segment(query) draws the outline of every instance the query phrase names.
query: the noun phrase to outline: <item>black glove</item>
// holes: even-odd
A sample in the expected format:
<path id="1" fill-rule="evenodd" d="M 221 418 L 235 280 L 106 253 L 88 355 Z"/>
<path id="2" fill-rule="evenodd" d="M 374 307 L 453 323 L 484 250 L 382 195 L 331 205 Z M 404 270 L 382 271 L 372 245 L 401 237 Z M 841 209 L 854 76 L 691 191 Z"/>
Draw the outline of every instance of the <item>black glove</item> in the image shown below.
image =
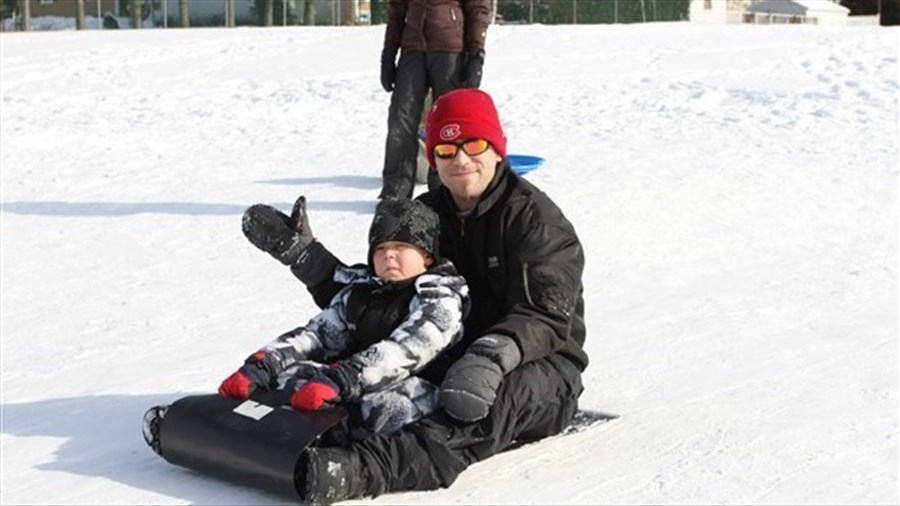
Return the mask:
<path id="1" fill-rule="evenodd" d="M 386 92 L 392 92 L 396 78 L 396 67 L 395 60 L 397 49 L 387 49 L 387 48 L 382 51 L 381 58 L 381 84 Z"/>
<path id="2" fill-rule="evenodd" d="M 468 88 L 479 88 L 482 78 L 482 68 L 484 63 L 485 55 L 484 49 L 473 49 L 464 54 L 464 64 L 461 75 L 461 80 L 464 86 Z"/>
<path id="3" fill-rule="evenodd" d="M 293 265 L 302 252 L 314 241 L 308 222 L 305 196 L 300 196 L 295 203 L 290 217 L 270 206 L 262 204 L 253 205 L 245 211 L 242 221 L 242 228 L 245 235 L 256 247 L 270 254 L 285 265 Z"/>
<path id="4" fill-rule="evenodd" d="M 487 334 L 472 343 L 465 354 L 450 367 L 442 383 L 440 397 L 445 411 L 455 419 L 466 422 L 474 422 L 486 417 L 496 398 L 497 391 L 504 376 L 516 367 L 521 362 L 521 353 L 516 343 L 509 337 L 497 334 Z"/>

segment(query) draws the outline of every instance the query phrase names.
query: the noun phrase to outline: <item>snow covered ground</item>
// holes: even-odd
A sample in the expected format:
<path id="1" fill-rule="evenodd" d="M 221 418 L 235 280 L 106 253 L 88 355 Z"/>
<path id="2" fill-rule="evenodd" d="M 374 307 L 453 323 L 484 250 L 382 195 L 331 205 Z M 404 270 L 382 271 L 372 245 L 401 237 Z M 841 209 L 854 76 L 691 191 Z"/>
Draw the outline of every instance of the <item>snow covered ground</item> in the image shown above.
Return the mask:
<path id="1" fill-rule="evenodd" d="M 718 26 L 662 23 L 612 26 L 495 26 L 490 29 L 483 88 L 495 96 L 513 153 L 543 155 L 546 165 L 526 176 L 553 196 L 577 228 L 586 251 L 585 293 L 590 363 L 582 406 L 621 413 L 621 419 L 589 431 L 508 452 L 469 468 L 449 490 L 388 495 L 359 504 L 898 504 L 898 30 L 892 27 Z M 240 232 L 240 214 L 251 203 L 266 202 L 288 211 L 297 194 L 308 195 L 313 232 L 345 261 L 363 260 L 368 223 L 378 194 L 389 97 L 378 85 L 378 64 L 383 27 L 4 32 L 0 81 L 0 224 L 2 228 L 2 476 L 0 503 L 186 504 L 275 504 L 284 499 L 217 480 L 169 464 L 147 449 L 140 435 L 141 415 L 148 407 L 190 394 L 209 393 L 258 346 L 314 314 L 315 304 L 284 267 L 251 246 Z"/>

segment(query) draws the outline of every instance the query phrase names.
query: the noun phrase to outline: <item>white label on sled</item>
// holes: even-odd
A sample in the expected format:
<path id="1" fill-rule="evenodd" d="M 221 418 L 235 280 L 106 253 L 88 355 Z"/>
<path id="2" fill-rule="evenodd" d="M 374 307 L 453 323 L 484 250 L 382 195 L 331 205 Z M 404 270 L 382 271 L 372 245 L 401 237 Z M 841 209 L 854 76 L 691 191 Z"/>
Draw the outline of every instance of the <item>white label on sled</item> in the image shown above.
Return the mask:
<path id="1" fill-rule="evenodd" d="M 272 407 L 253 401 L 247 400 L 235 408 L 233 411 L 238 414 L 243 415 L 258 421 L 274 410 Z"/>

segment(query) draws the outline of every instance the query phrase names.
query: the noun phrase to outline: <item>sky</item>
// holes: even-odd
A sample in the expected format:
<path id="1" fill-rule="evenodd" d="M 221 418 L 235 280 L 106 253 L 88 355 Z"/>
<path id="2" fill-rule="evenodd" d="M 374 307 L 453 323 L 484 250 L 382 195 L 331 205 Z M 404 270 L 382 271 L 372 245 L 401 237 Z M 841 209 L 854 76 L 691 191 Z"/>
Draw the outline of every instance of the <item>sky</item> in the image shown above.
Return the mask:
<path id="1" fill-rule="evenodd" d="M 491 26 L 482 87 L 495 98 L 512 154 L 539 156 L 547 161 L 526 177 L 554 199 L 575 227 L 584 248 L 588 367 L 581 407 L 618 413 L 621 418 L 591 430 L 526 446 L 473 465 L 447 490 L 384 495 L 352 504 L 898 504 L 898 51 L 900 31 L 876 26 L 720 26 L 677 22 L 628 25 Z M 389 95 L 378 84 L 383 26 L 31 32 L 0 34 L 0 283 L 2 290 L 0 329 L 0 502 L 7 504 L 281 504 L 285 499 L 172 465 L 149 450 L 140 434 L 144 410 L 189 395 L 210 393 L 260 345 L 308 320 L 318 308 L 286 268 L 248 243 L 239 229 L 242 210 L 257 202 L 289 211 L 298 194 L 307 196 L 312 233 L 348 264 L 365 259 L 366 235 L 380 188 Z"/>

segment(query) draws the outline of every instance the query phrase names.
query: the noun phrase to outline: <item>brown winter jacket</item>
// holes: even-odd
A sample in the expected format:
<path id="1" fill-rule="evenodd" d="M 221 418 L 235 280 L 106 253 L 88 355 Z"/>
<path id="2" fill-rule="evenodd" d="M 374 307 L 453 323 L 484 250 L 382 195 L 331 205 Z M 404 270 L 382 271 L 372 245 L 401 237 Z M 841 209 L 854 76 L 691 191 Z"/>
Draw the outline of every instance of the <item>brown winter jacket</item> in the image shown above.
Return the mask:
<path id="1" fill-rule="evenodd" d="M 384 49 L 394 52 L 399 48 L 405 51 L 440 52 L 460 52 L 484 48 L 487 29 L 490 22 L 490 0 L 390 0 L 388 8 L 388 21 L 385 33 Z"/>

